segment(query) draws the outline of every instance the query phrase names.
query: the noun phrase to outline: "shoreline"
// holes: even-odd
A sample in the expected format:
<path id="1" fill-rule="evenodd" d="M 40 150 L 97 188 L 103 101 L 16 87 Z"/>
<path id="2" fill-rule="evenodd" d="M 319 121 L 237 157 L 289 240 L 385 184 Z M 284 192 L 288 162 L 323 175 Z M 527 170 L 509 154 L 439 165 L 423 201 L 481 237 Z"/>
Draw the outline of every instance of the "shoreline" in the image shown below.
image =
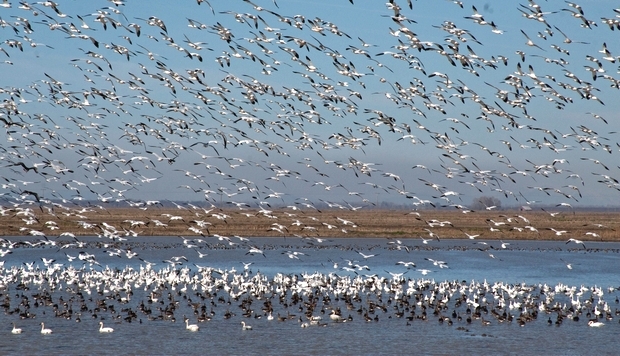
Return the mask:
<path id="1" fill-rule="evenodd" d="M 0 216 L 0 236 L 35 236 L 57 237 L 64 233 L 70 233 L 78 236 L 99 235 L 112 232 L 122 236 L 198 236 L 287 237 L 318 237 L 322 238 L 351 237 L 361 238 L 366 237 L 444 239 L 467 239 L 471 237 L 483 240 L 535 240 L 566 241 L 570 238 L 586 241 L 620 242 L 620 212 L 580 212 L 564 211 L 553 215 L 544 211 L 521 211 L 515 210 L 463 212 L 438 209 L 409 211 L 405 210 L 359 210 L 327 209 L 321 210 L 276 208 L 270 211 L 261 209 L 177 208 L 151 207 L 145 210 L 138 208 L 92 208 L 76 210 L 48 211 L 31 208 L 30 214 L 9 213 L 5 216 Z"/>

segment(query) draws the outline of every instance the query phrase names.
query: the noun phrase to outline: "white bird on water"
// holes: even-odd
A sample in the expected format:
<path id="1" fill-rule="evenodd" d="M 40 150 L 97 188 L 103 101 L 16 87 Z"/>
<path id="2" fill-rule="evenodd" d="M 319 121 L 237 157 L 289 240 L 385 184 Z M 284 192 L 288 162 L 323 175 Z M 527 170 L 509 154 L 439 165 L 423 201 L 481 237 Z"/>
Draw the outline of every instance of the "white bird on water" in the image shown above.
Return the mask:
<path id="1" fill-rule="evenodd" d="M 22 329 L 21 328 L 17 328 L 14 322 L 13 324 L 13 328 L 11 332 L 13 333 L 11 334 L 20 334 L 22 333 Z"/>
<path id="2" fill-rule="evenodd" d="M 52 332 L 52 330 L 48 328 L 45 328 L 44 324 L 45 323 L 41 322 L 41 334 L 51 334 Z"/>
<path id="3" fill-rule="evenodd" d="M 246 325 L 244 321 L 241 321 L 242 326 L 242 330 L 252 330 L 252 326 L 248 325 Z"/>
<path id="4" fill-rule="evenodd" d="M 102 333 L 111 333 L 115 330 L 113 328 L 109 327 L 105 327 L 103 326 L 103 322 L 98 323 L 100 324 L 99 332 Z"/>
<path id="5" fill-rule="evenodd" d="M 331 314 L 329 315 L 330 319 L 337 322 L 342 320 L 342 316 L 336 313 L 336 310 L 332 310 Z"/>
<path id="6" fill-rule="evenodd" d="M 593 327 L 599 327 L 604 326 L 604 323 L 593 320 L 591 320 L 588 322 L 588 326 Z"/>
<path id="7" fill-rule="evenodd" d="M 186 318 L 185 321 L 187 331 L 188 330 L 194 332 L 199 330 L 199 326 L 196 324 L 189 324 L 189 319 Z"/>

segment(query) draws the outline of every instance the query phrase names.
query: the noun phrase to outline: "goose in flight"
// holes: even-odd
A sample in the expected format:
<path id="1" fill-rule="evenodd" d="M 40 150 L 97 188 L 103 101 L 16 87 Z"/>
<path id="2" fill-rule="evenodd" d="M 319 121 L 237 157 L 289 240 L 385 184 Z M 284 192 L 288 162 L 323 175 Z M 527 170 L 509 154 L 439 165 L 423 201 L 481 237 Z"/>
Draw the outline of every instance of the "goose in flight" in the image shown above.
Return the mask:
<path id="1" fill-rule="evenodd" d="M 586 247 L 583 241 L 581 240 L 576 239 L 572 238 L 570 238 L 566 241 L 566 245 L 567 244 L 571 242 L 578 244 L 581 244 L 584 248 L 585 250 L 586 248 Z"/>
<path id="2" fill-rule="evenodd" d="M 365 259 L 371 258 L 380 255 L 378 254 L 371 254 L 367 255 L 359 251 L 355 251 L 359 254 Z"/>
<path id="3" fill-rule="evenodd" d="M 264 257 L 266 258 L 265 254 L 264 254 L 263 250 L 262 250 L 257 247 L 251 247 L 246 254 L 246 255 L 250 254 L 252 255 L 256 254 L 260 254 Z"/>
<path id="4" fill-rule="evenodd" d="M 209 253 L 202 253 L 199 251 L 195 249 L 194 250 L 198 253 L 198 257 L 201 258 L 203 258 L 209 255 L 207 254 Z"/>
<path id="5" fill-rule="evenodd" d="M 550 230 L 554 231 L 555 235 L 557 236 L 561 236 L 566 233 L 568 232 L 565 230 L 557 230 L 553 228 L 547 228 Z"/>
<path id="6" fill-rule="evenodd" d="M 415 262 L 410 261 L 408 262 L 400 261 L 395 264 L 397 265 L 402 265 L 409 269 L 410 268 L 415 268 L 416 266 Z"/>
<path id="7" fill-rule="evenodd" d="M 424 259 L 433 263 L 433 265 L 438 266 L 441 268 L 449 268 L 449 267 L 445 261 L 435 260 L 430 258 L 426 258 Z"/>
<path id="8" fill-rule="evenodd" d="M 282 252 L 282 254 L 286 254 L 290 259 L 299 259 L 300 254 L 301 255 L 306 256 L 308 255 L 302 252 L 296 251 L 292 251 L 288 250 L 290 251 Z"/>
<path id="9" fill-rule="evenodd" d="M 521 29 L 521 33 L 525 36 L 527 40 L 526 43 L 527 45 L 532 47 L 536 47 L 544 51 L 545 51 L 544 49 L 533 42 L 526 33 L 522 30 Z"/>
<path id="10" fill-rule="evenodd" d="M 432 239 L 426 239 L 422 237 L 420 237 L 422 241 L 423 244 L 428 244 L 428 242 L 434 240 Z"/>
<path id="11" fill-rule="evenodd" d="M 385 272 L 389 273 L 392 277 L 392 279 L 401 279 L 408 271 L 402 273 L 398 273 L 390 272 L 386 270 Z"/>
<path id="12" fill-rule="evenodd" d="M 562 259 L 559 259 L 564 263 L 565 263 L 567 268 L 570 270 L 574 269 L 573 268 L 572 263 L 569 263 Z"/>
<path id="13" fill-rule="evenodd" d="M 435 233 L 429 229 L 427 228 L 423 229 L 428 232 L 431 238 L 430 240 L 435 239 L 438 241 L 440 241 L 439 236 Z M 427 243 L 423 241 L 423 243 L 424 243 L 426 244 Z M 425 240 L 428 241 L 430 241 L 429 240 Z"/>
<path id="14" fill-rule="evenodd" d="M 477 237 L 481 236 L 481 234 L 469 234 L 466 232 L 462 230 L 461 230 L 468 238 L 469 239 L 475 239 Z"/>

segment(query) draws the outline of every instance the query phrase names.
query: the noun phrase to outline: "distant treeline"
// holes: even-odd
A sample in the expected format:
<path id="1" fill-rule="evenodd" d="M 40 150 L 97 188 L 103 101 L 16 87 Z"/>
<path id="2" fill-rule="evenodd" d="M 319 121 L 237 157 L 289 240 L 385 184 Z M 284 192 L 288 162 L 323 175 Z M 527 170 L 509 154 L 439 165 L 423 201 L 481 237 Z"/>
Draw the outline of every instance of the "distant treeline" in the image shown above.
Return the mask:
<path id="1" fill-rule="evenodd" d="M 163 200 L 159 201 L 154 205 L 151 201 L 147 206 L 146 201 L 143 204 L 138 201 L 127 201 L 109 202 L 103 203 L 97 200 L 84 200 L 72 202 L 75 207 L 103 207 L 107 209 L 122 208 L 141 208 L 148 207 L 149 209 L 166 208 L 186 208 L 191 209 L 192 207 L 209 208 L 214 207 L 224 209 L 238 209 L 235 205 L 227 203 L 214 203 L 202 201 L 179 201 Z M 543 209 L 547 211 L 561 211 L 570 212 L 574 211 L 587 212 L 620 212 L 620 206 L 579 206 L 571 208 L 567 207 L 559 207 L 555 205 L 548 205 L 538 204 L 536 205 L 507 205 L 499 206 L 493 210 L 504 211 L 525 211 L 529 210 L 534 211 L 539 211 Z M 379 202 L 377 203 L 369 203 L 356 207 L 366 210 L 401 210 L 405 211 L 416 210 L 457 210 L 454 206 L 440 205 L 432 205 L 428 204 L 424 205 L 412 206 L 412 204 L 399 204 L 388 202 Z M 347 210 L 351 208 L 344 204 L 340 205 L 332 203 L 319 202 L 314 205 L 317 210 Z M 263 204 L 263 207 L 267 207 L 271 209 L 284 209 L 291 208 L 291 204 L 287 204 L 275 202 L 269 202 L 269 205 Z M 259 209 L 260 205 L 255 202 L 248 202 L 244 209 Z M 296 207 L 300 210 L 311 210 L 311 208 L 300 206 Z M 56 200 L 50 200 L 55 204 Z"/>

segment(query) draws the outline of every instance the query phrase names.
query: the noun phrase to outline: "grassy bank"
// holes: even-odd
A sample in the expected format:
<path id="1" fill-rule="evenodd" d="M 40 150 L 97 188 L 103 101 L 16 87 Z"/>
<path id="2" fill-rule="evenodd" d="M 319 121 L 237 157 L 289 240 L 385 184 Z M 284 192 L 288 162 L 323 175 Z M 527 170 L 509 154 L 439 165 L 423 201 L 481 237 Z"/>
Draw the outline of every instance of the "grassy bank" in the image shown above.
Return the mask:
<path id="1" fill-rule="evenodd" d="M 66 231 L 78 235 L 90 235 L 103 234 L 104 230 L 117 232 L 122 235 L 136 233 L 145 236 L 200 236 L 199 230 L 206 236 L 218 235 L 229 236 L 236 235 L 248 237 L 267 236 L 362 237 L 432 238 L 431 232 L 441 239 L 456 238 L 467 238 L 467 234 L 478 235 L 477 239 L 491 239 L 564 240 L 572 238 L 588 241 L 620 241 L 620 235 L 617 230 L 620 214 L 607 212 L 564 212 L 553 216 L 545 211 L 480 211 L 465 214 L 459 211 L 439 210 L 423 210 L 416 212 L 397 210 L 362 210 L 354 211 L 337 209 L 323 210 L 295 210 L 289 209 L 269 211 L 254 209 L 215 209 L 189 208 L 185 209 L 149 207 L 146 211 L 138 208 L 84 209 L 73 211 L 43 211 L 33 207 L 30 214 L 14 211 L 0 217 L 0 234 L 7 236 L 31 235 L 33 231 L 39 231 L 50 237 L 57 236 Z M 562 234 L 555 231 L 567 231 Z"/>

